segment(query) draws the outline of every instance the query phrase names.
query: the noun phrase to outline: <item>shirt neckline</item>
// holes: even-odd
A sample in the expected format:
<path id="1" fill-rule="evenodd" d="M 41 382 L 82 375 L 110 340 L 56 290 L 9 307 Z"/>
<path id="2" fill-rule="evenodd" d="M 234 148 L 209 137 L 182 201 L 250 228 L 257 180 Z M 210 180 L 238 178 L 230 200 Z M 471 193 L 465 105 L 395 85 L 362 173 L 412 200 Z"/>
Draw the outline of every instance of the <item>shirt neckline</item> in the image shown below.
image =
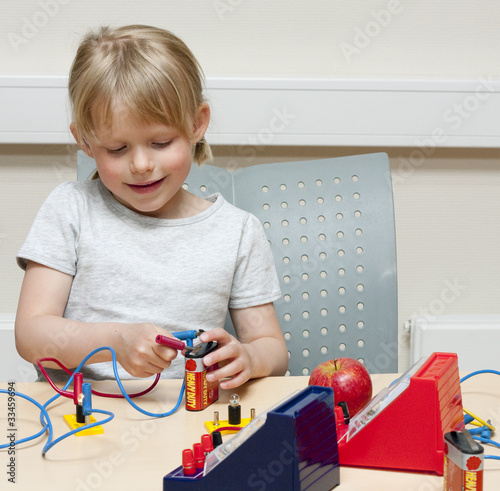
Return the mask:
<path id="1" fill-rule="evenodd" d="M 221 194 L 218 192 L 202 198 L 213 203 L 211 206 L 199 213 L 190 217 L 173 219 L 167 218 L 161 218 L 146 216 L 132 210 L 116 200 L 112 194 L 100 180 L 98 180 L 98 188 L 105 201 L 120 213 L 134 220 L 158 226 L 180 226 L 189 225 L 206 219 L 218 210 L 223 204 L 225 200 Z"/>

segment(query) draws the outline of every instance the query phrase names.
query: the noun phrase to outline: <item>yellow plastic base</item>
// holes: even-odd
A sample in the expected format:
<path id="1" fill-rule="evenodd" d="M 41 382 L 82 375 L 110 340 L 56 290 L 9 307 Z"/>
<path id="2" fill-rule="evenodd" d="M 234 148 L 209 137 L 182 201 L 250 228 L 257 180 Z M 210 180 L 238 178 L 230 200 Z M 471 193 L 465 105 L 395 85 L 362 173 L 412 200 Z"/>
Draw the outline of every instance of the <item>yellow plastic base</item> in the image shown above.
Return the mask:
<path id="1" fill-rule="evenodd" d="M 240 428 L 245 427 L 251 420 L 251 418 L 241 418 L 241 424 L 233 425 L 228 422 L 228 420 L 219 420 L 219 422 L 216 426 L 213 421 L 206 421 L 204 424 L 205 428 L 210 434 L 214 431 L 220 431 L 221 435 L 228 434 L 232 434 L 238 432 Z M 232 430 L 227 428 L 232 428 L 230 427 L 234 427 L 237 429 Z M 224 428 L 221 432 L 220 428 Z"/>
<path id="2" fill-rule="evenodd" d="M 70 429 L 70 430 L 74 430 L 80 428 L 86 424 L 84 423 L 77 423 L 75 414 L 70 414 L 68 415 L 64 415 L 64 419 L 66 424 Z M 80 436 L 102 434 L 103 430 L 102 426 L 96 426 L 91 428 L 77 432 L 74 436 Z M 97 421 L 91 414 L 89 417 L 89 423 L 94 423 Z"/>

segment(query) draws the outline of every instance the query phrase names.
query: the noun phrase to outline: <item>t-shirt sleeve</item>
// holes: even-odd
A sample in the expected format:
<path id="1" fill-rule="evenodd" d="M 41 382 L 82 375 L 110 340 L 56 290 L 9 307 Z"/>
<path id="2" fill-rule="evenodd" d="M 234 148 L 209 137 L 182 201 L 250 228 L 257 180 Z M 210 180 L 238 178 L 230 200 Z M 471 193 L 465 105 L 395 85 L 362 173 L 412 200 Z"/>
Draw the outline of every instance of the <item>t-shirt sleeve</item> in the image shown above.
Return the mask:
<path id="1" fill-rule="evenodd" d="M 61 184 L 53 190 L 41 207 L 35 218 L 32 226 L 24 243 L 16 256 L 17 264 L 25 270 L 28 260 L 33 261 L 62 272 L 75 276 L 76 269 L 77 248 L 82 208 L 84 204 L 83 198 L 72 182 Z"/>
<path id="2" fill-rule="evenodd" d="M 240 309 L 260 305 L 278 300 L 281 296 L 281 292 L 278 278 L 270 245 L 260 222 L 254 215 L 250 215 L 243 229 L 238 254 L 237 262 L 229 304 L 230 308 Z"/>

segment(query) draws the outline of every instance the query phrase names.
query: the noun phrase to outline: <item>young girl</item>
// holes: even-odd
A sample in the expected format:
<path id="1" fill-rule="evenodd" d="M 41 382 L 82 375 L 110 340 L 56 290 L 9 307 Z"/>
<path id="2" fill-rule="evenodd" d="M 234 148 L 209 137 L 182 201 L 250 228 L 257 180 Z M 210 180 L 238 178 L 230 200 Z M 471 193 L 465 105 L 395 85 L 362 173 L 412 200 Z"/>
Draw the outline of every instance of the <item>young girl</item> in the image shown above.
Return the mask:
<path id="1" fill-rule="evenodd" d="M 81 182 L 69 182 L 59 185 L 44 203 L 16 260 L 25 271 L 16 321 L 16 341 L 19 354 L 32 363 L 43 357 L 54 357 L 69 367 L 76 367 L 89 352 L 101 346 L 113 346 L 124 378 L 149 376 L 162 372 L 164 377 L 183 377 L 184 362 L 174 349 L 156 344 L 156 334 L 187 330 L 206 330 L 200 337 L 201 342 L 216 340 L 220 348 L 203 359 L 206 366 L 219 362 L 221 368 L 212 373 L 214 381 L 224 379 L 221 388 L 235 388 L 251 378 L 284 374 L 288 361 L 286 345 L 272 304 L 281 294 L 268 242 L 257 218 L 227 203 L 219 193 L 203 200 L 182 188 L 193 160 L 199 164 L 211 157 L 210 149 L 204 137 L 210 118 L 210 110 L 202 95 L 203 73 L 192 53 L 182 41 L 167 31 L 147 26 L 130 26 L 113 30 L 107 27 L 86 36 L 79 48 L 71 70 L 69 88 L 73 112 L 72 132 L 81 149 L 96 160 L 98 179 Z M 95 379 L 113 378 L 109 350 L 96 354 L 84 368 L 84 376 Z M 223 329 L 228 306 L 238 339 Z M 64 375 L 61 370 L 51 370 L 51 376 Z"/>

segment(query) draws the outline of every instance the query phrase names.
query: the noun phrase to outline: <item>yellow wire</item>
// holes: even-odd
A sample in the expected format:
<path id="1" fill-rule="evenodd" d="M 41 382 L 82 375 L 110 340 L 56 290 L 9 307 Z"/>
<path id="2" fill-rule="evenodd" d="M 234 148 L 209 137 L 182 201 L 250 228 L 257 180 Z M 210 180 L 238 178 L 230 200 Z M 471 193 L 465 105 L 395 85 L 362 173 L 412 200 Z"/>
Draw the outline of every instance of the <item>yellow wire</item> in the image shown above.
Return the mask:
<path id="1" fill-rule="evenodd" d="M 494 427 L 489 423 L 483 420 L 474 414 L 463 407 L 463 411 L 473 418 L 478 422 L 490 429 L 490 430 L 495 431 L 495 427 Z M 475 423 L 472 422 L 471 424 L 475 424 Z M 476 424 L 478 426 L 480 425 L 478 425 Z"/>

